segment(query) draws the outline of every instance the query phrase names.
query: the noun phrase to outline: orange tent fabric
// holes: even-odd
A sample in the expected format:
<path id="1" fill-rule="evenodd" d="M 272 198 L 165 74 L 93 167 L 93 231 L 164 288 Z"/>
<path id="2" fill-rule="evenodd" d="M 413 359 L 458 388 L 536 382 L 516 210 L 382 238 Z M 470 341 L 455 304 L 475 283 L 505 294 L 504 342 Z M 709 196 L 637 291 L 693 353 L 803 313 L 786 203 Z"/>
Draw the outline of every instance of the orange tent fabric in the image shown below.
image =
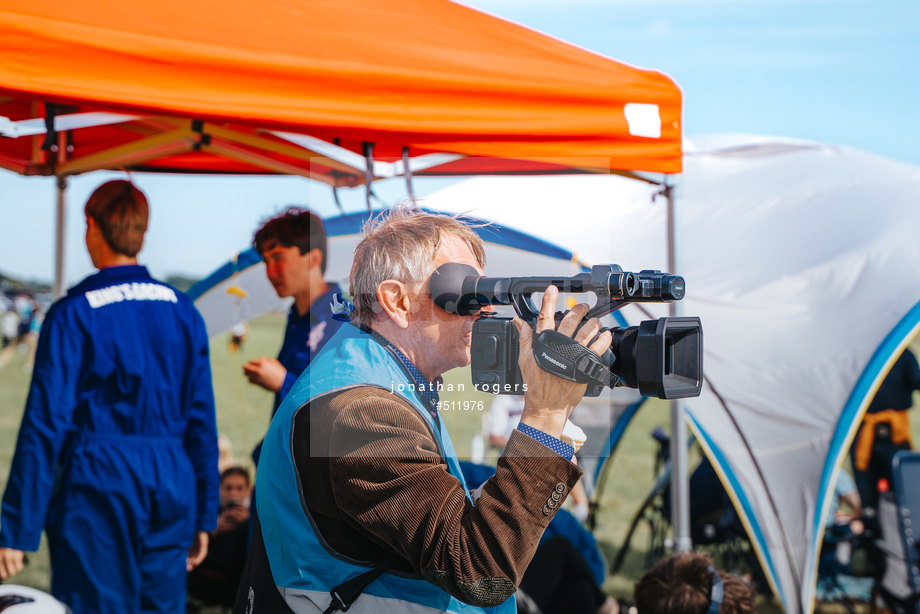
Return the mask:
<path id="1" fill-rule="evenodd" d="M 0 167 L 27 174 L 67 174 L 96 169 L 108 153 L 114 156 L 107 168 L 205 172 L 282 172 L 308 169 L 339 185 L 363 181 L 333 161 L 306 161 L 302 149 L 271 131 L 306 134 L 360 154 L 363 142 L 373 143 L 376 160 L 397 160 L 407 146 L 413 157 L 438 151 L 500 160 L 457 159 L 429 169 L 427 173 L 601 171 L 612 169 L 680 173 L 682 92 L 670 77 L 659 72 L 635 68 L 448 0 L 281 0 L 227 3 L 222 0 L 3 0 L 0 11 L 0 122 L 42 117 L 45 102 L 66 105 L 64 113 L 99 111 L 127 113 L 139 117 L 129 122 L 71 130 L 67 154 L 44 156 L 36 144 L 43 137 L 0 138 Z M 660 136 L 633 134 L 623 108 L 628 104 L 656 105 L 660 120 Z M 151 155 L 117 155 L 131 150 L 131 142 Z M 97 165 L 69 163 L 81 158 Z"/>

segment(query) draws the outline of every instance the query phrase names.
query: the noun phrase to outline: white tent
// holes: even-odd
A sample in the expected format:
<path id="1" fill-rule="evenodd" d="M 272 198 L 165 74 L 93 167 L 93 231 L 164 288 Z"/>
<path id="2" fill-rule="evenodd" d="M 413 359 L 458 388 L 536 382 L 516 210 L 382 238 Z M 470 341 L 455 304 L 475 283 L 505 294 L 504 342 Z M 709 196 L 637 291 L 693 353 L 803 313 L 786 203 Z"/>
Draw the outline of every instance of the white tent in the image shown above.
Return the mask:
<path id="1" fill-rule="evenodd" d="M 687 403 L 690 423 L 733 498 L 775 593 L 789 614 L 813 610 L 817 554 L 836 473 L 868 403 L 890 366 L 920 326 L 920 168 L 848 148 L 797 140 L 740 135 L 694 138 L 685 150 L 684 173 L 677 194 L 677 272 L 686 277 L 688 290 L 681 312 L 703 318 L 706 384 L 702 396 Z M 664 199 L 653 202 L 654 188 L 614 177 L 481 178 L 458 184 L 428 198 L 426 205 L 444 211 L 470 210 L 481 217 L 502 219 L 552 242 L 577 248 L 579 258 L 590 264 L 614 262 L 629 270 L 667 267 Z M 632 306 L 622 312 L 631 324 L 648 317 Z M 656 318 L 668 312 L 654 305 L 648 309 Z"/>

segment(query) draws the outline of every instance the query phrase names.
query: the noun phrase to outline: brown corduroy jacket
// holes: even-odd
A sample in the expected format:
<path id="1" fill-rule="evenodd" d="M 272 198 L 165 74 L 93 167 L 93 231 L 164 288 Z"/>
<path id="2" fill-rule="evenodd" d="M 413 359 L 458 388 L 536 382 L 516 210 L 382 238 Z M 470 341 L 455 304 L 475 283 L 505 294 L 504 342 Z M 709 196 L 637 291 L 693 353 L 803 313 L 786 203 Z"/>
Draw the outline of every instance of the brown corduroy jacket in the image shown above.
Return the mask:
<path id="1" fill-rule="evenodd" d="M 397 570 L 414 572 L 462 601 L 479 606 L 493 606 L 502 602 L 515 591 L 548 523 L 582 473 L 575 465 L 521 432 L 515 430 L 497 464 L 496 474 L 486 483 L 475 506 L 469 502 L 460 482 L 449 474 L 433 434 L 417 410 L 397 396 L 379 388 L 361 387 L 320 397 L 295 415 L 292 438 L 295 464 L 300 477 L 305 502 L 320 534 L 334 551 L 358 560 L 378 561 L 387 550 L 401 557 Z"/>

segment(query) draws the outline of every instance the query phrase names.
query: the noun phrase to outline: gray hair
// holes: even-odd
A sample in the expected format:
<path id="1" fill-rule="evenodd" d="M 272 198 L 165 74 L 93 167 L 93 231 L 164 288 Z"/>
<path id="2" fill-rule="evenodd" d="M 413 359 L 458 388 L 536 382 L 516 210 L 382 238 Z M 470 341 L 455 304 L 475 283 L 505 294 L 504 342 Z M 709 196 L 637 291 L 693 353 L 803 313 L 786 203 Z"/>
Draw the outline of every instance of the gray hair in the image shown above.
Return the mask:
<path id="1" fill-rule="evenodd" d="M 364 238 L 357 246 L 349 278 L 350 290 L 354 306 L 350 321 L 356 325 L 370 325 L 382 309 L 377 297 L 378 285 L 388 279 L 397 280 L 413 288 L 426 281 L 434 271 L 434 263 L 440 250 L 444 233 L 452 235 L 464 241 L 470 248 L 481 268 L 485 268 L 486 256 L 482 240 L 465 222 L 457 217 L 428 213 L 412 204 L 399 204 L 366 221 L 362 230 Z"/>

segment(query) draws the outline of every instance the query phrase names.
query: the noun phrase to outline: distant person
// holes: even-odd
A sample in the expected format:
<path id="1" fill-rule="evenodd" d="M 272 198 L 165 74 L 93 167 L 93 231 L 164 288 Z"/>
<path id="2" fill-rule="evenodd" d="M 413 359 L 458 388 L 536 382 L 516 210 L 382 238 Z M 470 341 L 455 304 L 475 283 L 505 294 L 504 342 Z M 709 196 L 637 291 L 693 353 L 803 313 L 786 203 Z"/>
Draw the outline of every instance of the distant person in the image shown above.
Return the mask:
<path id="1" fill-rule="evenodd" d="M 27 359 L 22 369 L 29 374 L 33 370 L 40 332 L 44 319 L 44 315 L 37 301 L 33 301 L 31 316 L 28 329 L 25 338 L 25 342 L 29 349 Z"/>
<path id="2" fill-rule="evenodd" d="M 230 340 L 228 346 L 228 351 L 231 353 L 236 353 L 240 351 L 248 337 L 249 329 L 247 322 L 243 321 L 234 325 L 230 330 Z"/>
<path id="3" fill-rule="evenodd" d="M 825 536 L 821 551 L 834 547 L 836 561 L 842 565 L 848 566 L 850 562 L 854 538 L 862 534 L 865 528 L 861 518 L 862 510 L 861 499 L 854 480 L 845 470 L 840 470 L 825 521 Z M 825 560 L 822 556 L 818 566 L 823 566 Z M 846 573 L 850 576 L 851 570 L 847 568 Z M 848 509 L 842 508 L 841 503 L 845 504 Z"/>
<path id="4" fill-rule="evenodd" d="M 225 434 L 219 433 L 218 436 L 218 448 L 219 452 L 218 463 L 218 469 L 221 475 L 222 475 L 225 470 L 238 465 L 237 461 L 235 457 L 231 440 Z"/>
<path id="5" fill-rule="evenodd" d="M 220 510 L 216 529 L 210 533 L 208 555 L 202 563 L 189 574 L 188 591 L 191 596 L 207 605 L 220 605 L 232 608 L 246 559 L 250 517 L 250 479 L 246 468 L 235 466 L 222 471 L 220 486 Z"/>
<path id="6" fill-rule="evenodd" d="M 275 393 L 272 416 L 311 360 L 340 327 L 342 323 L 333 318 L 332 305 L 333 295 L 340 292 L 338 285 L 324 281 L 327 259 L 327 240 L 321 219 L 312 212 L 296 208 L 290 208 L 282 214 L 265 222 L 255 235 L 254 246 L 266 265 L 266 275 L 279 297 L 294 297 L 294 303 L 290 310 L 283 343 L 277 359 L 261 357 L 248 362 L 242 369 L 250 382 Z M 257 464 L 262 444 L 253 452 L 253 458 Z"/>
<path id="7" fill-rule="evenodd" d="M 745 580 L 722 571 L 716 571 L 708 554 L 694 552 L 677 555 L 661 561 L 644 574 L 633 590 L 637 614 L 753 614 L 754 590 Z"/>
<path id="8" fill-rule="evenodd" d="M 538 607 L 543 614 L 561 613 L 572 614 L 618 614 L 620 610 L 619 604 L 613 597 L 606 595 L 595 581 L 587 564 L 579 552 L 569 540 L 560 535 L 541 542 L 525 572 L 519 587 Z"/>
<path id="9" fill-rule="evenodd" d="M 905 349 L 880 386 L 863 419 L 851 450 L 851 457 L 855 481 L 864 507 L 877 508 L 878 498 L 877 486 L 880 479 L 885 479 L 890 485 L 892 478 L 891 464 L 894 454 L 901 450 L 912 450 L 911 432 L 908 411 L 912 406 L 912 392 L 920 389 L 920 366 L 911 350 Z"/>
<path id="10" fill-rule="evenodd" d="M 16 350 L 18 343 L 18 333 L 20 317 L 11 304 L 9 309 L 0 316 L 0 336 L 2 336 L 2 344 L 0 344 L 0 368 L 9 363 Z"/>
<path id="11" fill-rule="evenodd" d="M 862 501 L 854 480 L 847 471 L 841 470 L 838 475 L 825 523 L 827 528 L 839 525 L 846 525 L 853 529 L 854 534 L 861 534 L 863 529 L 862 523 L 859 519 L 862 512 Z M 842 508 L 841 503 L 847 504 L 848 510 Z"/>
<path id="12" fill-rule="evenodd" d="M 689 482 L 690 530 L 693 544 L 707 544 L 720 543 L 730 539 L 732 535 L 748 539 L 747 534 L 735 510 L 730 498 L 709 458 L 704 454 L 700 463 L 691 475 Z M 670 521 L 670 492 L 664 492 L 664 508 Z"/>
<path id="13" fill-rule="evenodd" d="M 25 343 L 25 338 L 29 332 L 34 310 L 37 305 L 31 296 L 23 294 L 15 297 L 14 302 L 20 318 L 18 329 L 18 337 L 21 343 Z"/>
<path id="14" fill-rule="evenodd" d="M 531 602 L 543 613 L 564 612 L 571 614 L 617 614 L 620 608 L 616 600 L 605 595 L 600 588 L 604 581 L 606 573 L 604 561 L 594 537 L 572 514 L 560 509 L 555 514 L 541 537 L 538 548 L 526 570 L 520 584 L 518 594 L 518 611 L 530 613 L 534 609 L 528 607 Z M 461 461 L 460 466 L 467 485 L 471 490 L 476 490 L 495 474 L 496 467 Z"/>
<path id="15" fill-rule="evenodd" d="M 490 425 L 489 442 L 490 446 L 499 452 L 506 446 L 510 436 L 519 424 L 524 408 L 524 397 L 520 395 L 495 395 L 490 406 Z"/>
<path id="16" fill-rule="evenodd" d="M 110 181 L 97 188 L 86 203 L 86 247 L 98 273 L 80 282 L 49 310 L 42 329 L 31 385 L 2 506 L 0 522 L 0 580 L 21 571 L 24 551 L 37 551 L 43 526 L 49 537 L 52 594 L 76 613 L 180 612 L 186 605 L 186 574 L 207 556 L 208 532 L 215 527 L 218 507 L 217 438 L 207 336 L 202 318 L 184 294 L 151 278 L 137 260 L 148 224 L 148 204 L 145 195 L 128 181 Z"/>

